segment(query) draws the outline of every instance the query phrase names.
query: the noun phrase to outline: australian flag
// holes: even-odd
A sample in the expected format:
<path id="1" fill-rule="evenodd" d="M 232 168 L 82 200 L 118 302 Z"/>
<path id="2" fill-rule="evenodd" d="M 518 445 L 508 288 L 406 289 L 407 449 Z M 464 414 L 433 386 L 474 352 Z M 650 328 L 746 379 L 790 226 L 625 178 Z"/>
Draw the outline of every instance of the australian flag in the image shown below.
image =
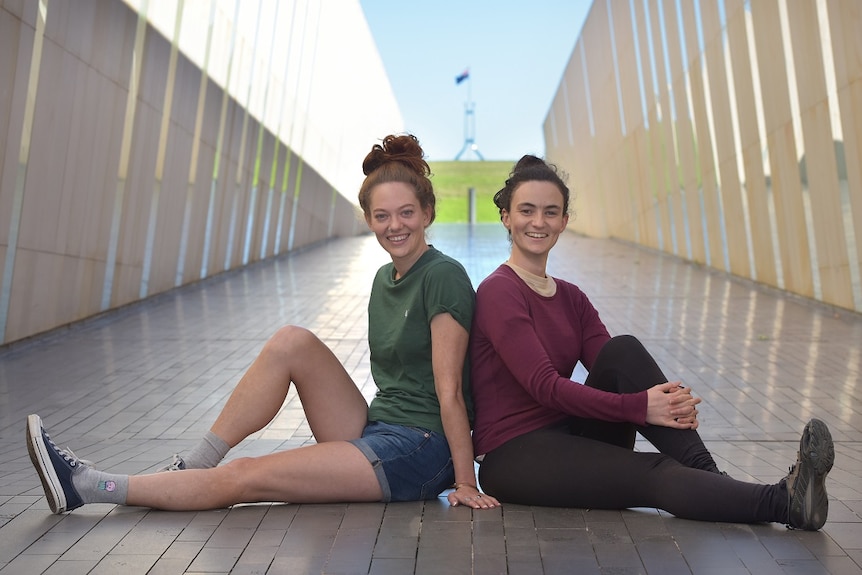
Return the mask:
<path id="1" fill-rule="evenodd" d="M 464 71 L 455 78 L 456 84 L 456 85 L 467 79 L 469 76 L 469 69 L 465 69 Z"/>

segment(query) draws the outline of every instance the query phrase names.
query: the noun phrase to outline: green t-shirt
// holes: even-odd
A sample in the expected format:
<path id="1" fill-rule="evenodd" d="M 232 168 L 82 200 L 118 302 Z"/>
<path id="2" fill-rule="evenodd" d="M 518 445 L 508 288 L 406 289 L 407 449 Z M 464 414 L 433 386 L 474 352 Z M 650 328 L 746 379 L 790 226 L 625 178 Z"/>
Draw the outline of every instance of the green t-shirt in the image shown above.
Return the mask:
<path id="1" fill-rule="evenodd" d="M 379 269 L 373 283 L 368 307 L 370 359 L 372 375 L 379 390 L 369 407 L 369 420 L 418 427 L 443 432 L 438 399 L 435 391 L 432 361 L 430 321 L 439 313 L 448 313 L 469 332 L 475 305 L 475 293 L 466 271 L 460 263 L 430 246 L 427 250 L 403 277 L 396 280 L 394 265 L 390 262 Z M 469 381 L 469 364 L 465 357 L 462 381 L 462 387 L 470 421 L 472 422 L 472 403 Z"/>

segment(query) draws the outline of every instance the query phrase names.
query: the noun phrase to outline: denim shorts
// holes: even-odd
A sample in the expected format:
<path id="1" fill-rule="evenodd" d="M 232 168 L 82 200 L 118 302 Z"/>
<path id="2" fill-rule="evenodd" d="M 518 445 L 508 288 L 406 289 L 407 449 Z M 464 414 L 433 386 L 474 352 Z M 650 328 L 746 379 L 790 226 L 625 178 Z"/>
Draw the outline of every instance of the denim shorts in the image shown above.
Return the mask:
<path id="1" fill-rule="evenodd" d="M 448 444 L 445 435 L 422 428 L 389 424 L 381 422 L 368 422 L 361 438 L 349 441 L 366 456 L 374 469 L 382 490 L 384 502 L 407 501 L 434 499 L 454 482 L 454 469 Z"/>

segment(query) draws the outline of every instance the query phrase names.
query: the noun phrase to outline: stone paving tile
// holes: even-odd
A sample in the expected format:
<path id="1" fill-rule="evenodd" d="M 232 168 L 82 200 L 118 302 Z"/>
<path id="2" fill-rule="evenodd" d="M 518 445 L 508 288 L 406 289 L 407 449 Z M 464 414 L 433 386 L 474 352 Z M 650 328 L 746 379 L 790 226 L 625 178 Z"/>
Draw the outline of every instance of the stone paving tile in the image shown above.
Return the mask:
<path id="1" fill-rule="evenodd" d="M 813 415 L 828 422 L 836 442 L 836 465 L 829 477 L 830 520 L 818 533 L 789 531 L 779 525 L 719 524 L 681 520 L 654 509 L 612 511 L 536 508 L 513 505 L 482 513 L 448 506 L 444 500 L 392 504 L 330 505 L 260 504 L 203 512 L 165 512 L 94 504 L 60 517 L 51 515 L 22 440 L 25 414 L 40 413 L 57 441 L 104 468 L 123 473 L 151 472 L 191 445 L 208 429 L 236 382 L 271 333 L 289 322 L 311 328 L 333 348 L 369 401 L 374 392 L 366 343 L 366 304 L 373 273 L 387 258 L 371 236 L 334 240 L 267 262 L 259 263 L 0 350 L 0 575 L 42 573 L 326 573 L 415 574 L 688 573 L 757 574 L 862 573 L 862 315 L 817 304 L 658 253 L 614 240 L 594 240 L 571 234 L 562 237 L 549 262 L 549 272 L 578 284 L 591 297 L 612 333 L 633 333 L 642 339 L 671 378 L 684 380 L 702 398 L 700 431 L 722 467 L 739 479 L 773 482 L 783 477 L 795 457 L 799 431 Z M 463 262 L 475 285 L 508 256 L 505 232 L 498 225 L 436 225 L 430 229 L 431 243 Z M 228 458 L 263 454 L 314 442 L 294 392 L 269 426 L 237 445 Z M 638 440 L 636 449 L 654 451 L 647 441 Z"/>

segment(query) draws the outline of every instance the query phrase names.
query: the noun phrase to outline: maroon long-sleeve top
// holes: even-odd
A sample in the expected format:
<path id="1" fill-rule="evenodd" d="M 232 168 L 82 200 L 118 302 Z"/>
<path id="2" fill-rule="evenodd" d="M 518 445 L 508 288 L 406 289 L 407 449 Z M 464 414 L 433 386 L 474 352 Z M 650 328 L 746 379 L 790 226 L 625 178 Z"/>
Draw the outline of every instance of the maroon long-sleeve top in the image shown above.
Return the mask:
<path id="1" fill-rule="evenodd" d="M 533 291 L 508 265 L 501 265 L 481 283 L 477 291 L 477 303 L 472 327 L 470 352 L 475 413 L 473 440 L 476 455 L 484 454 L 517 436 L 575 416 L 611 421 L 623 421 L 645 426 L 647 393 L 617 394 L 594 389 L 573 381 L 571 377 L 578 360 L 590 371 L 600 349 L 611 338 L 598 313 L 586 296 L 576 285 L 554 278 L 557 293 L 548 298 Z"/>

